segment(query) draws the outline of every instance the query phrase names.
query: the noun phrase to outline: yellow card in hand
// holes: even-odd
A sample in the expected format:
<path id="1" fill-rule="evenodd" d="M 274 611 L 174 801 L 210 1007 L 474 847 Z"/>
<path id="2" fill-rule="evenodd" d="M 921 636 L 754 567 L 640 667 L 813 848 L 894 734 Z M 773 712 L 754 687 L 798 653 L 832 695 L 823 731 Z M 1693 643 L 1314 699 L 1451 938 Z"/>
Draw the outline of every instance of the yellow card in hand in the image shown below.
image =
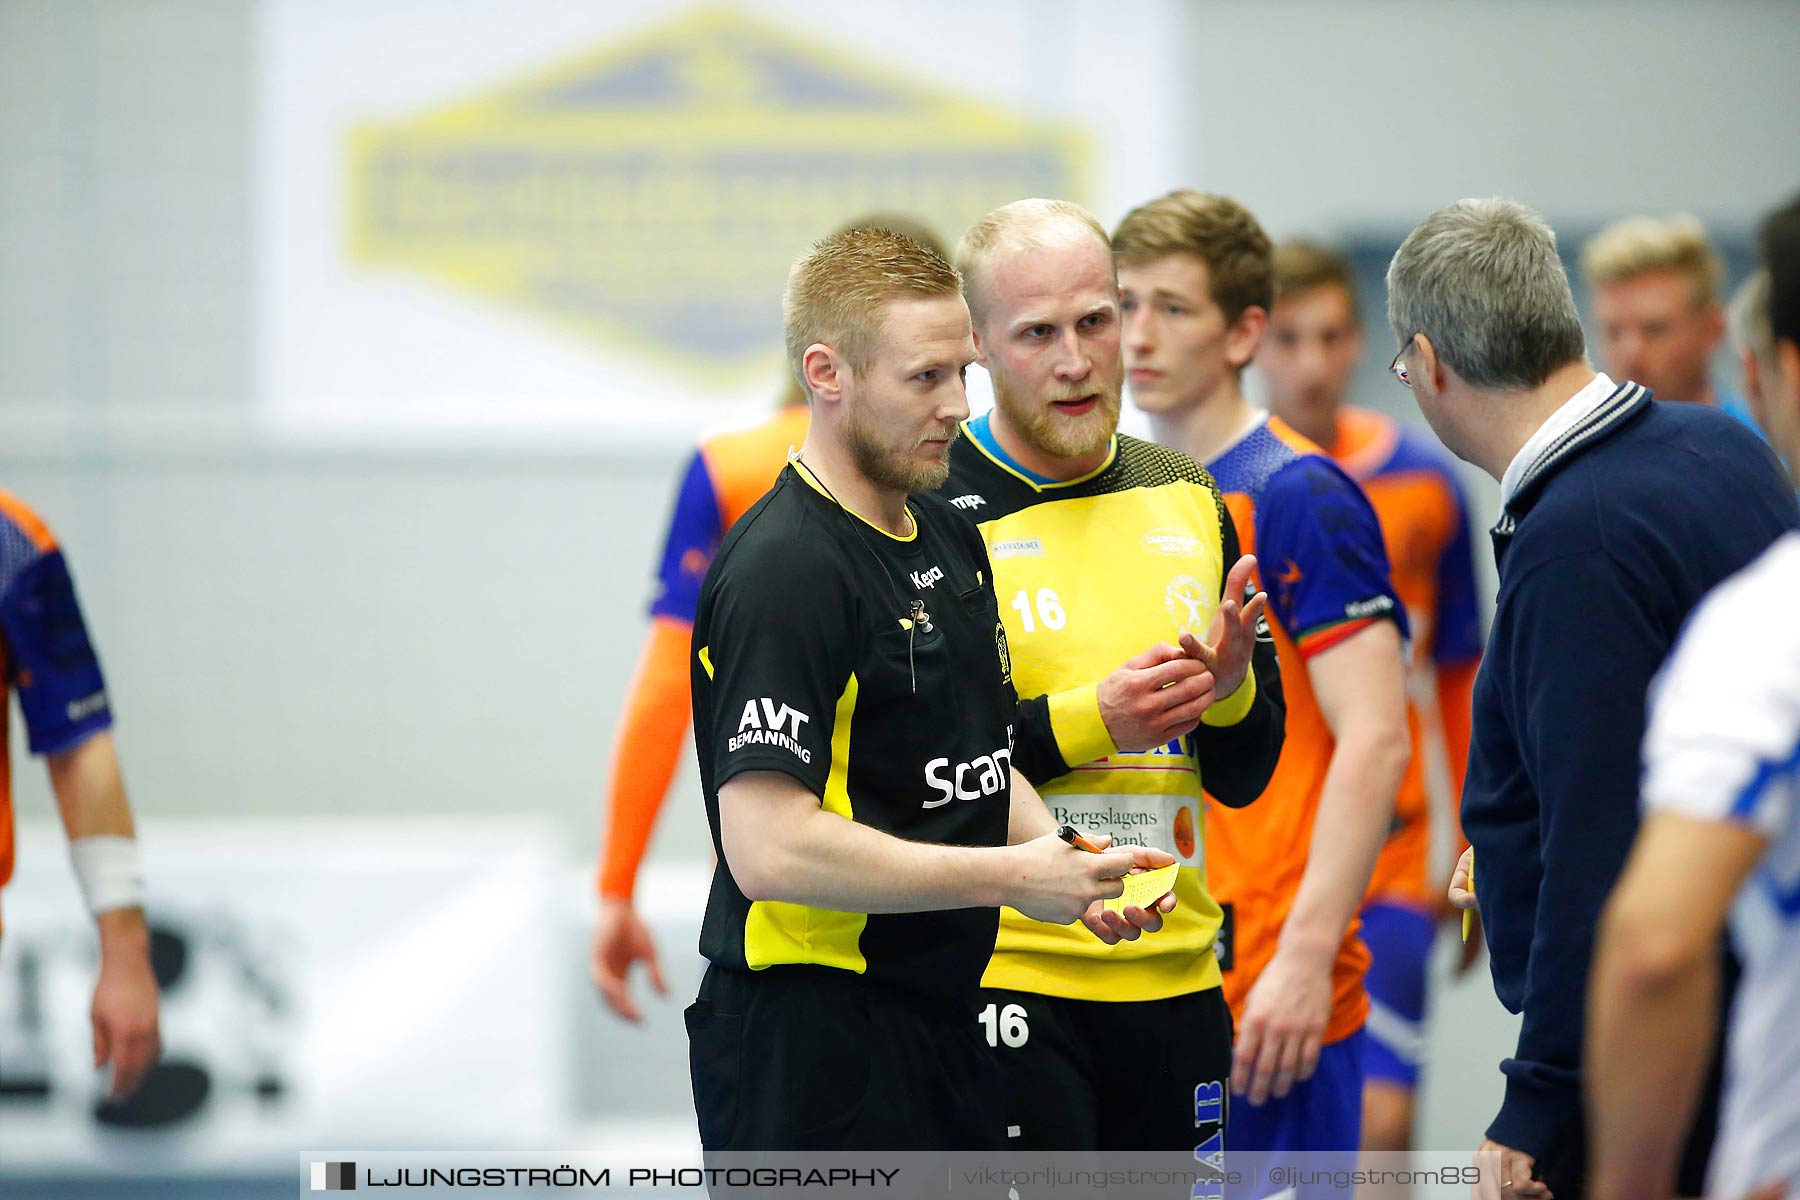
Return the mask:
<path id="1" fill-rule="evenodd" d="M 1125 889 L 1123 896 L 1102 901 L 1104 908 L 1121 914 L 1128 905 L 1148 909 L 1174 888 L 1180 864 L 1171 864 L 1163 867 L 1122 877 Z"/>

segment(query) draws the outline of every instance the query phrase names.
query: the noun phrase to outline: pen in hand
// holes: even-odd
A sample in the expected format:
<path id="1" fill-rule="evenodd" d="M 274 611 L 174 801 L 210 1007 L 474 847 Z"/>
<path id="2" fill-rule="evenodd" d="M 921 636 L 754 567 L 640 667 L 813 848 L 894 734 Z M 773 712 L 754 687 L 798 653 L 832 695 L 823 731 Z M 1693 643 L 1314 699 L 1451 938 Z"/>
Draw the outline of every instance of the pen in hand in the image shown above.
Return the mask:
<path id="1" fill-rule="evenodd" d="M 1057 831 L 1057 836 L 1076 849 L 1091 853 L 1099 853 L 1103 852 L 1101 848 L 1090 841 L 1078 830 L 1073 825 L 1063 824 Z"/>

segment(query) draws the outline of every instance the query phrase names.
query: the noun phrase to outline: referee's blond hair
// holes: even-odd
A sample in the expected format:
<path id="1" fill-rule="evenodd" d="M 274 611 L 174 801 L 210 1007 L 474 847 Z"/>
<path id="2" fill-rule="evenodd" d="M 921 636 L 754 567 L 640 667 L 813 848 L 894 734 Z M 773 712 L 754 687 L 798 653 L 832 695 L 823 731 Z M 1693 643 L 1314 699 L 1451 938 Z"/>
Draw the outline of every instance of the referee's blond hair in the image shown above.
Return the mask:
<path id="1" fill-rule="evenodd" d="M 785 339 L 790 366 L 805 390 L 804 355 L 809 346 L 823 343 L 841 354 L 854 370 L 866 368 L 872 359 L 881 334 L 884 305 L 896 299 L 936 297 L 961 294 L 961 277 L 941 252 L 899 232 L 877 227 L 859 227 L 839 231 L 815 243 L 791 268 L 784 296 Z"/>
<path id="2" fill-rule="evenodd" d="M 1725 272 L 1722 260 L 1700 221 L 1692 215 L 1680 214 L 1665 218 L 1634 216 L 1610 224 L 1586 243 L 1581 254 L 1581 268 L 1591 287 L 1628 281 L 1653 272 L 1674 271 L 1689 280 L 1694 308 L 1708 308 L 1720 303 Z"/>

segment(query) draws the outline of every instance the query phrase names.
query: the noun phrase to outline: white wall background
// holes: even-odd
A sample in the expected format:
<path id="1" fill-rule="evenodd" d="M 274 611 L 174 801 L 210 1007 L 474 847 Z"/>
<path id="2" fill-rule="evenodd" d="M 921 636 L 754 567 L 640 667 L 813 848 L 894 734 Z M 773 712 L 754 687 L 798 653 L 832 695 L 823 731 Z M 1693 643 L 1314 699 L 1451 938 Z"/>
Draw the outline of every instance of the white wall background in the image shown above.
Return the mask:
<path id="1" fill-rule="evenodd" d="M 680 449 L 295 451 L 266 443 L 253 425 L 252 18 L 243 0 L 0 0 L 0 484 L 33 499 L 67 543 L 115 695 L 129 780 L 142 816 L 352 813 L 434 817 L 504 808 L 549 819 L 574 864 L 591 859 L 619 694 L 636 655 L 641 608 Z M 1511 193 L 1580 228 L 1629 209 L 1691 209 L 1737 235 L 1800 180 L 1800 19 L 1795 3 L 1290 2 L 1192 4 L 1180 108 L 1142 114 L 1182 130 L 1169 177 L 1244 198 L 1277 234 L 1385 231 L 1395 240 L 1431 208 L 1463 194 Z M 1423 1143 L 1440 1149 L 1471 1145 L 1494 1101 L 1509 1028 L 1479 977 L 1443 997 Z M 652 863 L 689 864 L 704 859 L 704 835 L 690 773 L 664 820 Z M 680 1023 L 662 1014 L 651 1042 L 631 1047 L 677 1074 L 661 1095 L 680 1116 Z M 581 996 L 581 947 L 571 939 L 568 993 L 583 1014 L 584 1062 L 619 1033 Z M 41 771 L 20 761 L 19 805 L 48 812 Z M 606 1089 L 590 1085 L 581 1102 L 608 1112 Z"/>
<path id="2" fill-rule="evenodd" d="M 1193 100 L 1187 115 L 1192 161 L 1205 187 L 1239 196 L 1275 231 L 1363 227 L 1407 229 L 1440 204 L 1465 196 L 1503 194 L 1525 201 L 1561 222 L 1589 225 L 1633 211 L 1687 210 L 1722 226 L 1741 225 L 1800 184 L 1800 138 L 1791 116 L 1800 109 L 1800 9 L 1790 0 L 1696 4 L 1670 0 L 1452 0 L 1440 4 L 1415 0 L 1278 0 L 1274 3 L 1201 3 L 1190 6 Z"/>

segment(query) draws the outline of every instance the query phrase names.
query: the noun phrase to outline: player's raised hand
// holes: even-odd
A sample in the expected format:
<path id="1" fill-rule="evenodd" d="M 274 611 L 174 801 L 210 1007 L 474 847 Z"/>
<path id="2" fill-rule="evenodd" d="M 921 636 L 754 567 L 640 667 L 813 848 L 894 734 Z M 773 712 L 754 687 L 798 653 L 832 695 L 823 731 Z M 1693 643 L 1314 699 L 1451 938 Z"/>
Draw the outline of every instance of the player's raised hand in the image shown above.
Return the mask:
<path id="1" fill-rule="evenodd" d="M 662 974 L 654 942 L 646 926 L 627 900 L 607 898 L 602 901 L 590 958 L 590 975 L 608 1006 L 622 1018 L 635 1023 L 640 1021 L 642 1014 L 630 995 L 628 977 L 631 966 L 640 961 L 646 964 L 652 986 L 659 995 L 667 997 L 668 990 Z"/>
<path id="2" fill-rule="evenodd" d="M 1110 835 L 1092 835 L 1089 840 L 1102 849 L 1099 853 L 1077 849 L 1055 834 L 1047 834 L 1007 849 L 1014 858 L 1003 901 L 1032 919 L 1065 926 L 1081 918 L 1096 901 L 1121 896 L 1125 890 L 1121 878 L 1131 870 L 1141 849 L 1110 851 Z"/>
<path id="3" fill-rule="evenodd" d="M 1254 555 L 1244 555 L 1230 569 L 1223 590 L 1223 598 L 1203 640 L 1185 632 L 1180 638 L 1183 651 L 1207 666 L 1214 678 L 1214 694 L 1221 698 L 1232 695 L 1244 681 L 1250 668 L 1259 622 L 1267 606 L 1267 594 L 1258 589 L 1246 603 L 1241 598 L 1249 591 L 1256 564 Z"/>
<path id="4" fill-rule="evenodd" d="M 1214 699 L 1214 679 L 1208 666 L 1187 651 L 1166 643 L 1159 643 L 1129 660 L 1099 683 L 1097 693 L 1101 717 L 1113 742 L 1121 750 L 1143 750 L 1158 746 L 1192 731 Z"/>

